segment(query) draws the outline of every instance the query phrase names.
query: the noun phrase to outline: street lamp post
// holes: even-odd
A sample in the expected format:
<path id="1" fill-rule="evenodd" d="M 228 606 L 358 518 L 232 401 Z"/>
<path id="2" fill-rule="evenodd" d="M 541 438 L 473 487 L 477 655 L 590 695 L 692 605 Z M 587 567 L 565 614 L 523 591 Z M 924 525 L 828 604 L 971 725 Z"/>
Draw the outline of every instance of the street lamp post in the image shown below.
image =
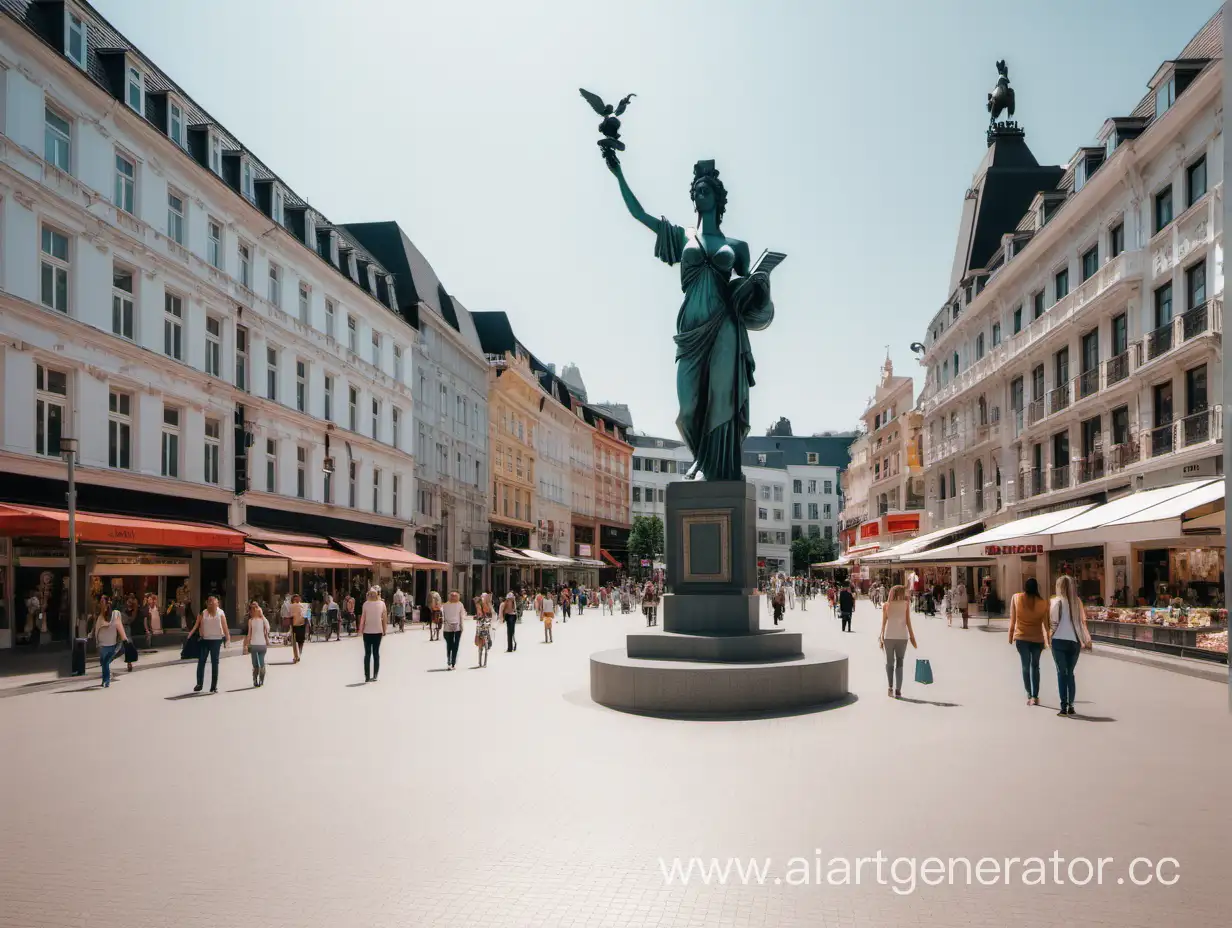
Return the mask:
<path id="1" fill-rule="evenodd" d="M 67 461 L 67 502 L 69 546 L 69 576 L 70 652 L 77 636 L 78 620 L 78 597 L 76 569 L 77 565 L 76 548 L 77 539 L 75 521 L 76 510 L 75 463 L 77 448 L 77 439 L 62 436 L 60 440 L 60 448 Z"/>

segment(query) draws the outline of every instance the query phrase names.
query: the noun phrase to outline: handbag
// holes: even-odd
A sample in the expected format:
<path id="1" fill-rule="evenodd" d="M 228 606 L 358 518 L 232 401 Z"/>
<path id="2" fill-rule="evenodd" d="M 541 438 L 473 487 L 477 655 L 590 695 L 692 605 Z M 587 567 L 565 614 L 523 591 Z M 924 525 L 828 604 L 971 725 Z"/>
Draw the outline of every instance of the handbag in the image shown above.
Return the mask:
<path id="1" fill-rule="evenodd" d="M 200 652 L 200 637 L 195 631 L 187 638 L 182 646 L 180 660 L 193 660 L 198 659 Z"/>
<path id="2" fill-rule="evenodd" d="M 124 658 L 125 662 L 130 664 L 138 661 L 139 657 L 139 653 L 137 648 L 131 640 L 127 639 L 123 643 Z"/>
<path id="3" fill-rule="evenodd" d="M 915 669 L 915 682 L 924 685 L 931 685 L 934 681 L 930 661 L 926 659 L 917 659 Z"/>

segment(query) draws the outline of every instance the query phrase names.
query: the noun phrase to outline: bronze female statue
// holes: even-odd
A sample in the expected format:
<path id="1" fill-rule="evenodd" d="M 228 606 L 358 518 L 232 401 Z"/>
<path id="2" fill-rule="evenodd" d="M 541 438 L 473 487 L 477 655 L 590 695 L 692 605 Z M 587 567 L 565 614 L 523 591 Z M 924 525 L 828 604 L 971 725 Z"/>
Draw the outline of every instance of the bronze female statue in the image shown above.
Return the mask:
<path id="1" fill-rule="evenodd" d="M 741 455 L 743 441 L 750 429 L 749 390 L 754 383 L 754 363 L 747 331 L 765 329 L 774 317 L 767 272 L 750 268 L 750 252 L 746 242 L 726 237 L 720 229 L 728 197 L 713 161 L 698 161 L 689 193 L 696 209 L 697 227 L 688 229 L 647 214 L 629 188 L 619 163 L 614 157 L 607 163 L 618 180 L 623 199 L 632 216 L 656 233 L 655 256 L 668 265 L 680 264 L 684 300 L 677 315 L 676 353 L 679 432 L 695 458 L 690 479 L 700 474 L 707 480 L 742 480 Z"/>

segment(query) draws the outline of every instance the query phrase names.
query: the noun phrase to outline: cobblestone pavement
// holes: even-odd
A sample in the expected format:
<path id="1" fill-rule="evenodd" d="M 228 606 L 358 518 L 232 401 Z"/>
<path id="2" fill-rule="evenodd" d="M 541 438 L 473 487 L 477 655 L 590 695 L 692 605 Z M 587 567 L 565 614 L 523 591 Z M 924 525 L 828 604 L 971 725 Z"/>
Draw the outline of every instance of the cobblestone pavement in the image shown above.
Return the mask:
<path id="1" fill-rule="evenodd" d="M 1043 659 L 1045 708 L 1026 708 L 1015 654 L 1000 631 L 948 629 L 943 620 L 917 618 L 922 655 L 932 659 L 937 685 L 907 685 L 903 702 L 887 699 L 872 606 L 861 603 L 850 635 L 817 603 L 789 614 L 786 627 L 805 631 L 806 646 L 847 650 L 855 702 L 829 711 L 763 720 L 704 722 L 639 718 L 598 707 L 587 699 L 589 653 L 618 645 L 641 618 L 587 614 L 556 625 L 554 644 L 542 644 L 537 622 L 524 621 L 517 653 L 493 652 L 488 670 L 473 669 L 475 648 L 465 640 L 458 672 L 443 672 L 444 646 L 418 629 L 386 639 L 381 682 L 363 686 L 359 640 L 309 645 L 302 665 L 291 667 L 287 650 L 273 652 L 266 688 L 250 690 L 247 660 L 224 660 L 219 696 L 188 696 L 194 671 L 183 665 L 120 677 L 109 691 L 76 683 L 0 701 L 4 756 L 0 764 L 0 925 L 27 928 L 276 928 L 280 926 L 939 926 L 1227 926 L 1232 915 L 1226 881 L 1232 756 L 1226 688 L 1215 683 L 1085 654 L 1078 667 L 1080 720 L 1058 719 L 1051 659 Z M 1023 886 L 1019 870 L 1007 885 L 923 886 L 900 896 L 866 864 L 860 885 L 822 886 L 833 857 L 872 857 L 880 850 L 888 857 L 1111 857 L 1102 886 Z M 658 861 L 676 856 L 772 858 L 777 862 L 764 885 L 665 885 Z M 1142 887 L 1116 883 L 1136 856 L 1179 860 L 1179 884 Z M 786 885 L 791 857 L 806 858 L 814 885 Z"/>

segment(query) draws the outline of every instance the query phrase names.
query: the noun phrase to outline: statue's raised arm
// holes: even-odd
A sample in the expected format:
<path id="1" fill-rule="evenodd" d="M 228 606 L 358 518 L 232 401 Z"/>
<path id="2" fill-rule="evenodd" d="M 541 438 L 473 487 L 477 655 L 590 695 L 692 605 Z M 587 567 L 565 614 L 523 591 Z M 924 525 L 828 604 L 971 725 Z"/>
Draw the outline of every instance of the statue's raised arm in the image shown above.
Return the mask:
<path id="1" fill-rule="evenodd" d="M 614 160 L 608 165 L 617 179 L 623 200 L 631 215 L 657 235 L 661 232 L 661 220 L 646 212 L 630 188 L 623 174 L 622 168 L 619 162 Z"/>

